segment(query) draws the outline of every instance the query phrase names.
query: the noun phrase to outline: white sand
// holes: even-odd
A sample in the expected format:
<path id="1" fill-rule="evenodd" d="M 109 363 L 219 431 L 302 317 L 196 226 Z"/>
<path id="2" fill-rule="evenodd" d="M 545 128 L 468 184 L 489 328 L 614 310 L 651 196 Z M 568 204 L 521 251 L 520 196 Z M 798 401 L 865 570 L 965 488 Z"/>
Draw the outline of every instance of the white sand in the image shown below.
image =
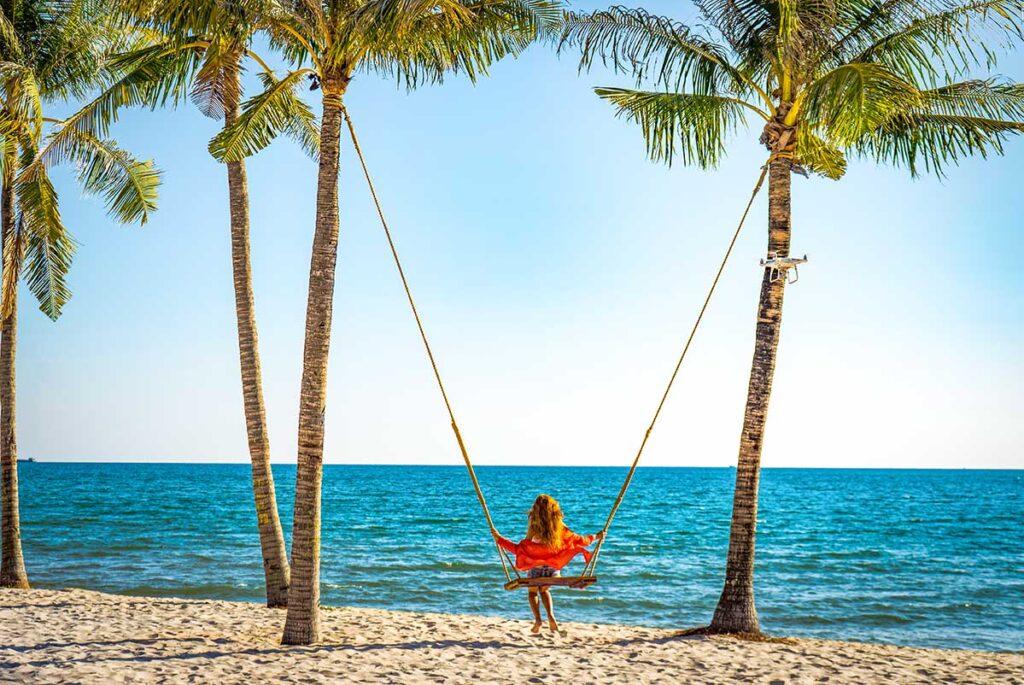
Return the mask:
<path id="1" fill-rule="evenodd" d="M 324 610 L 324 645 L 282 648 L 278 643 L 284 613 L 255 604 L 116 596 L 86 591 L 0 590 L 0 681 L 23 683 L 138 683 L 389 682 L 689 683 L 754 682 L 759 683 L 1024 683 L 1024 654 L 921 649 L 803 639 L 784 644 L 675 636 L 671 631 L 623 626 L 565 624 L 566 636 L 530 636 L 527 622 L 482 617 L 354 609 Z"/>

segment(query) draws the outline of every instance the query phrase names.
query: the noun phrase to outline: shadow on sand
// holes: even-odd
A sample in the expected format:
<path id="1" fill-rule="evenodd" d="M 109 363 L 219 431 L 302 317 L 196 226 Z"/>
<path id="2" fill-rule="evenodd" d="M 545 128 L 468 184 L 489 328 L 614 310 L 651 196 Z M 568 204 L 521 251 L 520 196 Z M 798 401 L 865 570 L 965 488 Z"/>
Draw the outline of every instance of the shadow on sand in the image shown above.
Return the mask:
<path id="1" fill-rule="evenodd" d="M 75 659 L 61 658 L 35 660 L 27 664 L 36 667 L 75 663 L 126 662 L 149 662 L 200 659 L 213 659 L 241 654 L 267 656 L 298 652 L 316 653 L 321 652 L 368 652 L 382 650 L 408 650 L 460 648 L 470 650 L 501 649 L 522 650 L 530 645 L 499 641 L 465 640 L 424 640 L 407 642 L 356 644 L 335 644 L 329 643 L 307 646 L 255 648 L 238 643 L 238 649 L 211 650 L 169 654 L 138 654 L 127 656 L 105 656 L 101 653 Z M 141 639 L 110 641 L 51 643 L 5 648 L 21 652 L 66 648 L 115 647 L 129 645 L 149 645 L 163 643 L 206 642 L 205 638 L 166 638 L 162 639 Z M 10 666 L 0 663 L 0 668 Z"/>

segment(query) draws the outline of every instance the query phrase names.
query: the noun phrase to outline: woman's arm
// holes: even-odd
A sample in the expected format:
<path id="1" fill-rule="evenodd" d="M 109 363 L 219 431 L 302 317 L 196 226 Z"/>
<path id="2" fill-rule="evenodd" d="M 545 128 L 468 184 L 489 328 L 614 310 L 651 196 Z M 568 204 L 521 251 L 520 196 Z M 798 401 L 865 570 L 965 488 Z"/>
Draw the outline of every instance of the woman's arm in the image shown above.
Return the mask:
<path id="1" fill-rule="evenodd" d="M 564 539 L 567 546 L 578 546 L 585 547 L 590 545 L 596 540 L 603 537 L 603 531 L 593 535 L 586 536 L 582 536 L 566 528 Z"/>
<path id="2" fill-rule="evenodd" d="M 498 545 L 503 549 L 510 553 L 518 555 L 519 545 L 500 535 L 496 529 L 492 528 L 491 531 L 492 536 Z"/>

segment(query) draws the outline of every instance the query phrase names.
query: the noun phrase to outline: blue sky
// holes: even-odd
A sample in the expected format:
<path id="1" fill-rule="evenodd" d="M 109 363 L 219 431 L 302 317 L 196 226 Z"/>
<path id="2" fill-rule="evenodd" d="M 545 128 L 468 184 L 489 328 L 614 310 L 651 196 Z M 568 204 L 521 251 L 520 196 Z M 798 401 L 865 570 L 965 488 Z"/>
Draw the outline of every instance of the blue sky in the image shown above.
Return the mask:
<path id="1" fill-rule="evenodd" d="M 619 119 L 590 91 L 594 85 L 629 85 L 628 79 L 598 69 L 578 76 L 574 57 L 536 45 L 520 58 L 499 64 L 475 88 L 462 78 L 411 93 L 370 75 L 356 78 L 347 99 L 472 453 L 479 463 L 626 464 L 631 458 L 765 156 L 755 127 L 737 134 L 727 160 L 714 172 L 649 163 L 638 128 Z M 789 289 L 763 461 L 766 466 L 1023 467 L 1024 279 L 1021 268 L 1024 142 L 1015 140 L 1002 158 L 969 161 L 940 181 L 855 160 L 843 181 L 795 178 L 793 252 L 811 256 L 798 284 Z M 81 243 L 71 279 L 74 296 L 57 324 L 42 316 L 23 287 L 18 371 L 20 452 L 44 460 L 247 461 L 231 281 L 224 170 L 204 150 L 219 124 L 186 105 L 174 111 L 130 112 L 114 131 L 120 142 L 165 170 L 159 211 L 145 228 L 111 226 L 98 199 L 80 197 L 66 174 L 60 176 L 64 218 Z M 341 236 L 330 369 L 325 459 L 335 463 L 460 463 L 447 421 L 364 182 L 346 142 L 341 175 Z M 253 260 L 264 379 L 274 461 L 294 462 L 305 299 L 313 224 L 316 166 L 284 139 L 250 161 Z M 758 200 L 645 457 L 649 465 L 722 465 L 735 464 L 766 233 L 764 196 Z M 1003 59 L 997 72 L 1024 81 L 1024 61 L 1018 56 Z M 657 3 L 649 9 L 692 18 L 689 4 Z"/>

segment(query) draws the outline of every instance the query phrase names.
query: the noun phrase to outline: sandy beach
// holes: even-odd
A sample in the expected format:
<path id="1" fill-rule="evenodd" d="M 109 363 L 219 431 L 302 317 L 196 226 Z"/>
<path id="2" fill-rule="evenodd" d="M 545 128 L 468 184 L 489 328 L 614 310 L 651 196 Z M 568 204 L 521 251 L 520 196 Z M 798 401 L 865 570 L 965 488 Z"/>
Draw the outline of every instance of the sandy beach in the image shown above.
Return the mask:
<path id="1" fill-rule="evenodd" d="M 284 613 L 247 603 L 119 596 L 81 590 L 0 591 L 0 681 L 23 683 L 248 683 L 253 682 L 442 683 L 521 682 L 715 683 L 724 682 L 785 683 L 1024 683 L 1024 654 L 923 649 L 805 639 L 776 642 L 753 642 L 722 638 L 682 637 L 670 631 L 638 627 L 564 623 L 565 635 L 531 636 L 528 622 L 484 617 L 345 608 L 324 610 L 324 644 L 308 647 L 282 647 L 278 643 Z"/>

